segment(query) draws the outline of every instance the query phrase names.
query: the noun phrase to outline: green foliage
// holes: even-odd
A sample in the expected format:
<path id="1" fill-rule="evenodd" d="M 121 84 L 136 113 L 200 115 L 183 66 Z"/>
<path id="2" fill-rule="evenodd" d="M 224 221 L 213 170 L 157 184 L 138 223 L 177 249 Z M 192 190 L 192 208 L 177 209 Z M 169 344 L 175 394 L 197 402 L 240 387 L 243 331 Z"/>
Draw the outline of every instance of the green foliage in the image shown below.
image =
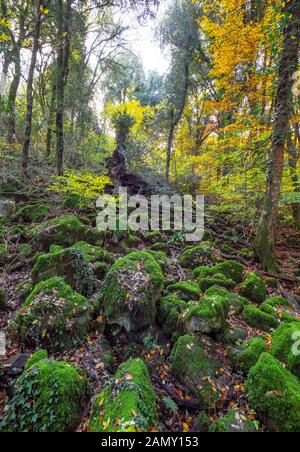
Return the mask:
<path id="1" fill-rule="evenodd" d="M 109 177 L 105 175 L 98 176 L 92 173 L 67 173 L 62 177 L 56 177 L 53 183 L 50 188 L 50 190 L 70 195 L 79 195 L 82 205 L 84 205 L 86 201 L 94 201 L 100 196 L 104 194 L 106 185 L 111 185 L 111 181 Z"/>

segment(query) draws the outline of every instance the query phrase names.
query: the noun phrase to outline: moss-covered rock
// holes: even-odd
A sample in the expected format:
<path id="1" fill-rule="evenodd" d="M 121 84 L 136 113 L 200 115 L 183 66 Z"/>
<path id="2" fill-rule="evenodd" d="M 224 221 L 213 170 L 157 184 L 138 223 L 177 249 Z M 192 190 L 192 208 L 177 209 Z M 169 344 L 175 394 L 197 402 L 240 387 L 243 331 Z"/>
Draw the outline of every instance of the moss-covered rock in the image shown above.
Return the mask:
<path id="1" fill-rule="evenodd" d="M 29 232 L 29 236 L 33 241 L 36 248 L 48 251 L 51 245 L 54 244 L 64 246 L 71 246 L 79 241 L 84 240 L 86 231 L 86 227 L 76 216 L 70 215 L 66 215 L 44 222 L 33 228 Z"/>
<path id="2" fill-rule="evenodd" d="M 221 274 L 216 274 L 211 276 L 201 277 L 200 277 L 198 281 L 201 289 L 204 292 L 211 287 L 216 286 L 224 287 L 225 288 L 231 290 L 229 289 L 233 289 L 236 287 L 236 283 L 232 280 L 231 279 L 227 279 L 224 275 L 220 273 Z"/>
<path id="3" fill-rule="evenodd" d="M 49 214 L 50 210 L 49 206 L 48 206 L 44 204 L 36 204 L 34 205 L 27 205 L 18 210 L 12 217 L 12 221 L 28 223 L 34 223 L 43 221 Z"/>
<path id="4" fill-rule="evenodd" d="M 243 317 L 246 322 L 249 326 L 255 327 L 263 330 L 268 331 L 272 329 L 276 329 L 278 326 L 278 321 L 274 316 L 262 311 L 253 305 L 245 306 Z"/>
<path id="5" fill-rule="evenodd" d="M 159 230 L 157 231 L 152 231 L 144 235 L 144 240 L 149 243 L 152 244 L 162 243 L 163 242 L 163 238 L 162 234 Z"/>
<path id="6" fill-rule="evenodd" d="M 112 266 L 105 279 L 103 285 L 103 293 L 104 311 L 108 324 L 121 326 L 128 332 L 132 331 L 135 332 L 145 328 L 153 324 L 156 316 L 156 305 L 160 298 L 164 280 L 164 278 L 161 268 L 155 259 L 148 252 L 138 252 L 130 254 L 119 260 Z"/>
<path id="7" fill-rule="evenodd" d="M 207 265 L 210 263 L 215 262 L 215 251 L 216 251 L 214 246 L 211 242 L 207 241 L 208 242 L 203 242 L 199 245 L 195 246 L 190 246 L 186 247 L 184 251 L 179 255 L 179 261 L 182 266 L 186 268 L 194 269 L 202 265 Z"/>
<path id="8" fill-rule="evenodd" d="M 147 252 L 152 255 L 164 271 L 166 271 L 168 267 L 169 259 L 165 252 L 159 251 L 148 250 Z"/>
<path id="9" fill-rule="evenodd" d="M 230 357 L 236 370 L 241 372 L 247 376 L 252 367 L 256 364 L 260 357 L 262 353 L 268 352 L 266 344 L 264 340 L 260 338 L 253 338 L 243 343 L 239 349 L 234 349 L 230 351 Z"/>
<path id="10" fill-rule="evenodd" d="M 14 384 L 14 395 L 10 402 L 8 412 L 0 427 L 0 431 L 17 432 L 66 432 L 73 431 L 77 426 L 79 422 L 83 411 L 85 398 L 87 391 L 87 383 L 86 378 L 80 370 L 64 362 L 59 362 L 43 358 L 39 355 L 32 358 L 31 365 Z"/>
<path id="11" fill-rule="evenodd" d="M 297 342 L 299 345 L 300 337 L 300 322 L 295 322 L 293 323 L 284 323 L 273 333 L 272 338 L 272 354 L 280 361 L 287 365 L 288 369 L 300 379 L 300 346 L 297 347 Z"/>
<path id="12" fill-rule="evenodd" d="M 198 300 L 199 300 L 200 294 L 200 288 L 198 284 L 193 281 L 186 280 L 188 281 L 182 281 L 174 284 L 167 287 L 167 291 L 170 292 L 175 293 L 179 296 L 178 297 L 185 301 Z"/>
<path id="13" fill-rule="evenodd" d="M 211 286 L 205 293 L 206 296 L 214 296 L 216 295 L 221 296 L 227 300 L 229 304 L 230 312 L 233 315 L 237 315 L 241 314 L 244 310 L 244 307 L 248 304 L 248 300 L 240 296 L 236 293 L 228 290 L 225 288 L 218 286 Z"/>
<path id="14" fill-rule="evenodd" d="M 179 317 L 186 308 L 187 307 L 187 303 L 179 298 L 177 294 L 173 294 L 163 297 L 160 303 L 157 318 L 158 324 L 161 326 L 164 333 L 171 336 L 178 331 L 178 321 Z"/>
<path id="15" fill-rule="evenodd" d="M 6 309 L 7 305 L 7 300 L 6 291 L 2 288 L 0 288 L 0 311 L 2 311 Z"/>
<path id="16" fill-rule="evenodd" d="M 92 311 L 92 305 L 81 295 L 71 289 L 62 278 L 56 277 L 38 284 L 10 324 L 10 327 L 14 335 L 19 339 L 31 345 L 37 346 L 42 344 L 48 349 L 58 350 L 70 348 L 76 342 L 84 339 L 89 330 Z"/>
<path id="17" fill-rule="evenodd" d="M 153 388 L 151 384 L 148 370 L 144 362 L 140 359 L 135 359 L 122 364 L 111 384 L 104 389 L 97 397 L 92 407 L 92 411 L 89 423 L 89 427 L 92 432 L 149 432 L 155 427 L 157 419 L 156 398 Z"/>
<path id="18" fill-rule="evenodd" d="M 226 298 L 219 295 L 205 296 L 197 303 L 190 302 L 187 308 L 180 317 L 179 321 L 183 332 L 207 334 L 224 333 L 227 328 L 227 319 L 229 311 L 229 304 Z"/>
<path id="19" fill-rule="evenodd" d="M 209 430 L 210 433 L 248 433 L 254 432 L 252 433 L 258 432 L 259 424 L 250 419 L 248 419 L 244 413 L 232 410 L 230 410 L 226 415 L 220 418 L 213 422 Z"/>
<path id="20" fill-rule="evenodd" d="M 266 285 L 263 279 L 258 276 L 254 273 L 248 273 L 245 280 L 240 289 L 240 293 L 242 296 L 247 298 L 253 302 L 261 304 L 265 301 L 267 296 L 267 292 Z"/>
<path id="21" fill-rule="evenodd" d="M 160 243 L 156 243 L 152 245 L 151 245 L 150 249 L 153 251 L 164 252 L 167 254 L 169 254 L 169 246 L 167 242 L 158 242 Z"/>
<path id="22" fill-rule="evenodd" d="M 277 359 L 269 354 L 263 353 L 258 362 L 251 370 L 248 377 L 246 388 L 251 408 L 254 409 L 271 431 L 280 432 L 300 432 L 300 384 L 298 379 L 287 370 L 283 366 Z"/>
<path id="23" fill-rule="evenodd" d="M 213 349 L 210 355 L 208 353 L 200 339 L 189 335 L 185 335 L 180 337 L 174 346 L 171 355 L 171 368 L 173 375 L 195 395 L 199 400 L 202 406 L 210 408 L 219 400 L 220 395 L 213 388 L 212 383 L 216 377 L 216 373 L 220 367 L 220 363 L 215 359 Z"/>
<path id="24" fill-rule="evenodd" d="M 59 275 L 64 278 L 67 283 L 75 290 L 86 296 L 90 296 L 96 288 L 96 280 L 92 268 L 86 260 L 90 261 L 91 257 L 88 253 L 87 257 L 80 249 L 72 248 L 61 251 L 57 251 L 47 254 L 43 254 L 38 257 L 31 274 L 33 285 Z"/>
<path id="25" fill-rule="evenodd" d="M 213 267 L 200 267 L 194 270 L 193 275 L 195 277 L 202 277 L 210 276 L 223 275 L 227 279 L 233 281 L 237 284 L 243 282 L 243 266 L 239 263 L 235 261 L 230 261 L 230 260 L 218 264 Z"/>
<path id="26" fill-rule="evenodd" d="M 25 371 L 36 365 L 39 361 L 43 360 L 48 359 L 48 354 L 47 350 L 41 349 L 33 353 L 27 361 L 24 369 Z"/>
<path id="27" fill-rule="evenodd" d="M 191 431 L 194 433 L 208 433 L 211 425 L 211 421 L 209 416 L 204 412 L 201 412 L 196 418 L 192 428 Z"/>
<path id="28" fill-rule="evenodd" d="M 278 308 L 286 307 L 290 307 L 289 303 L 288 302 L 285 298 L 281 297 L 272 297 L 268 299 L 260 306 L 261 310 L 271 315 L 276 315 L 278 310 Z"/>

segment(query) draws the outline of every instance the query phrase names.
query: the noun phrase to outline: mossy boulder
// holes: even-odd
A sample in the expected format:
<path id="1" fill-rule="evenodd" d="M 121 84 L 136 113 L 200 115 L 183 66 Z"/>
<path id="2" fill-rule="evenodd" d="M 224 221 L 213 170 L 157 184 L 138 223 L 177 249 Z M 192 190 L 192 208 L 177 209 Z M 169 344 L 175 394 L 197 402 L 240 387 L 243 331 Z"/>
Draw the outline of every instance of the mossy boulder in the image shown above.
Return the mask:
<path id="1" fill-rule="evenodd" d="M 211 383 L 215 380 L 217 371 L 220 369 L 221 365 L 215 357 L 214 349 L 207 351 L 201 339 L 188 335 L 180 337 L 174 346 L 171 355 L 171 369 L 174 376 L 198 398 L 202 406 L 210 408 L 218 401 L 220 396 Z"/>
<path id="2" fill-rule="evenodd" d="M 244 310 L 244 307 L 248 304 L 248 300 L 240 296 L 236 293 L 228 290 L 225 288 L 218 286 L 213 286 L 206 290 L 205 295 L 208 296 L 214 296 L 216 295 L 221 296 L 227 300 L 229 304 L 229 309 L 231 314 L 233 315 L 237 315 L 241 314 Z"/>
<path id="3" fill-rule="evenodd" d="M 39 283 L 25 302 L 22 308 L 17 312 L 15 317 L 9 325 L 15 337 L 23 341 L 28 344 L 37 346 L 43 344 L 47 349 L 54 350 L 68 349 L 76 343 L 85 338 L 90 328 L 90 324 L 93 307 L 86 298 L 71 289 L 62 278 L 56 277 Z"/>
<path id="4" fill-rule="evenodd" d="M 241 296 L 245 297 L 252 301 L 256 303 L 261 304 L 266 300 L 267 294 L 266 284 L 262 278 L 258 276 L 254 273 L 248 273 L 245 280 L 240 289 Z"/>
<path id="5" fill-rule="evenodd" d="M 288 302 L 285 298 L 281 297 L 272 297 L 268 299 L 260 306 L 261 310 L 271 315 L 277 315 L 277 312 L 279 308 L 286 307 L 290 307 L 290 306 Z"/>
<path id="6" fill-rule="evenodd" d="M 25 371 L 36 365 L 37 363 L 38 362 L 42 360 L 48 359 L 49 355 L 48 356 L 48 351 L 43 349 L 40 349 L 32 354 L 27 361 L 24 368 Z"/>
<path id="7" fill-rule="evenodd" d="M 144 240 L 149 243 L 152 244 L 162 243 L 163 242 L 163 238 L 162 234 L 159 230 L 157 231 L 152 231 L 144 235 Z"/>
<path id="8" fill-rule="evenodd" d="M 300 343 L 300 322 L 295 322 L 293 323 L 284 323 L 273 333 L 272 338 L 272 355 L 276 357 L 280 361 L 287 365 L 288 369 L 295 375 L 300 379 L 300 345 L 296 346 Z"/>
<path id="9" fill-rule="evenodd" d="M 247 418 L 247 416 L 243 413 L 238 411 L 230 410 L 226 415 L 218 419 L 211 424 L 209 431 L 211 433 L 254 433 L 258 431 L 259 423 Z"/>
<path id="10" fill-rule="evenodd" d="M 191 432 L 196 433 L 208 433 L 211 425 L 211 421 L 209 416 L 204 412 L 202 412 L 198 414 L 192 427 Z"/>
<path id="11" fill-rule="evenodd" d="M 159 251 L 148 250 L 147 252 L 152 255 L 164 271 L 166 271 L 168 267 L 169 259 L 165 252 Z"/>
<path id="12" fill-rule="evenodd" d="M 198 246 L 190 246 L 186 247 L 184 251 L 179 255 L 179 263 L 185 268 L 194 269 L 198 267 L 203 265 L 207 265 L 215 261 L 215 252 L 216 250 L 213 244 L 209 241 L 200 243 Z"/>
<path id="13" fill-rule="evenodd" d="M 83 201 L 82 203 L 82 198 L 77 194 L 68 194 L 64 197 L 63 202 L 63 207 L 70 209 L 79 209 L 82 207 Z"/>
<path id="14" fill-rule="evenodd" d="M 188 281 L 182 281 L 168 286 L 167 288 L 167 292 L 169 292 L 176 293 L 183 301 L 199 300 L 200 294 L 200 288 L 198 284 L 196 282 L 187 280 Z"/>
<path id="15" fill-rule="evenodd" d="M 178 331 L 178 321 L 179 317 L 186 308 L 187 307 L 187 303 L 179 298 L 177 294 L 173 294 L 163 297 L 160 303 L 157 318 L 157 323 L 161 326 L 164 333 L 171 336 Z"/>
<path id="16" fill-rule="evenodd" d="M 236 370 L 241 372 L 245 375 L 247 375 L 252 367 L 256 364 L 260 357 L 262 353 L 268 352 L 267 346 L 264 340 L 260 338 L 253 338 L 243 343 L 239 349 L 234 349 L 230 351 L 230 357 Z"/>
<path id="17" fill-rule="evenodd" d="M 7 298 L 6 291 L 2 288 L 0 288 L 0 311 L 2 311 L 6 309 L 7 307 Z"/>
<path id="18" fill-rule="evenodd" d="M 52 244 L 60 245 L 66 247 L 71 246 L 79 241 L 84 240 L 86 231 L 86 227 L 76 216 L 70 215 L 66 215 L 47 221 L 43 222 L 30 230 L 29 233 L 29 238 L 33 239 L 34 246 L 38 249 L 48 251 Z"/>
<path id="19" fill-rule="evenodd" d="M 200 287 L 203 292 L 204 292 L 211 287 L 216 286 L 216 285 L 231 290 L 229 289 L 233 289 L 236 287 L 236 283 L 232 280 L 231 279 L 227 279 L 224 275 L 220 273 L 220 274 L 211 275 L 211 276 L 200 277 L 198 281 Z"/>
<path id="20" fill-rule="evenodd" d="M 18 210 L 12 217 L 12 221 L 27 223 L 35 223 L 43 221 L 49 214 L 50 210 L 49 206 L 48 206 L 44 204 L 36 204 L 34 205 L 27 205 Z"/>
<path id="21" fill-rule="evenodd" d="M 164 278 L 161 268 L 152 255 L 146 252 L 136 252 L 130 254 L 119 260 L 112 266 L 105 278 L 103 285 L 103 300 L 105 317 L 109 325 L 118 325 L 123 328 L 128 332 L 136 332 L 146 328 L 153 324 L 156 316 L 157 303 L 160 299 L 163 286 Z"/>
<path id="22" fill-rule="evenodd" d="M 9 405 L 7 414 L 0 426 L 0 431 L 9 432 L 69 432 L 74 431 L 79 423 L 83 412 L 85 399 L 87 394 L 87 381 L 85 375 L 77 368 L 66 363 L 47 359 L 41 353 L 37 356 L 33 355 L 31 359 L 31 366 L 27 368 L 18 380 L 14 383 L 14 393 Z"/>
<path id="23" fill-rule="evenodd" d="M 97 397 L 93 405 L 89 425 L 90 431 L 98 433 L 103 432 L 149 432 L 155 427 L 157 420 L 156 398 L 154 390 L 151 384 L 148 370 L 144 362 L 140 359 L 133 359 L 121 365 L 114 379 Z"/>
<path id="24" fill-rule="evenodd" d="M 196 333 L 207 334 L 224 333 L 227 328 L 227 319 L 229 311 L 229 304 L 226 298 L 219 295 L 205 296 L 197 303 L 190 302 L 187 308 L 180 317 L 179 322 L 181 329 L 185 332 L 192 334 Z"/>
<path id="25" fill-rule="evenodd" d="M 243 282 L 243 266 L 239 263 L 235 261 L 230 261 L 230 260 L 218 264 L 213 267 L 207 267 L 203 266 L 198 268 L 194 270 L 193 274 L 194 278 L 199 277 L 201 278 L 209 276 L 223 275 L 226 279 L 234 282 L 237 284 Z"/>
<path id="26" fill-rule="evenodd" d="M 298 379 L 287 370 L 283 366 L 277 359 L 269 354 L 263 353 L 257 363 L 250 371 L 246 385 L 246 389 L 251 408 L 255 410 L 267 426 L 270 431 L 281 432 L 300 432 L 300 384 Z"/>
<path id="27" fill-rule="evenodd" d="M 31 274 L 33 285 L 59 275 L 64 278 L 67 283 L 75 290 L 86 296 L 90 296 L 94 291 L 97 285 L 92 268 L 86 260 L 90 259 L 89 255 L 86 256 L 80 249 L 75 248 L 71 248 L 62 251 L 58 250 L 48 254 L 43 254 L 38 257 Z"/>
<path id="28" fill-rule="evenodd" d="M 266 331 L 277 328 L 279 324 L 277 320 L 274 316 L 262 311 L 253 305 L 250 305 L 245 307 L 243 314 L 244 319 L 248 325 Z"/>

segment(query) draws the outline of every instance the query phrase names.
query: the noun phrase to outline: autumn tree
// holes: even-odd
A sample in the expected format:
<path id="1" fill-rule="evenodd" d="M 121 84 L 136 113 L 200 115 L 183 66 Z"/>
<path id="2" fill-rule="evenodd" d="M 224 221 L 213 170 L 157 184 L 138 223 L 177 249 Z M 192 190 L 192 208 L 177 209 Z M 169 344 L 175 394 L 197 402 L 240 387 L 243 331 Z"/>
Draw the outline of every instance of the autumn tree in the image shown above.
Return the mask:
<path id="1" fill-rule="evenodd" d="M 276 257 L 275 253 L 276 231 L 278 212 L 278 207 L 281 189 L 284 160 L 284 155 L 288 132 L 289 121 L 292 111 L 292 100 L 293 76 L 298 66 L 298 61 L 300 41 L 300 4 L 298 0 L 289 0 L 283 4 L 283 43 L 278 72 L 278 85 L 276 99 L 274 109 L 274 118 L 272 136 L 272 143 L 269 155 L 269 162 L 267 176 L 267 185 L 265 199 L 256 235 L 255 247 L 259 255 L 264 268 L 270 271 L 276 270 Z"/>

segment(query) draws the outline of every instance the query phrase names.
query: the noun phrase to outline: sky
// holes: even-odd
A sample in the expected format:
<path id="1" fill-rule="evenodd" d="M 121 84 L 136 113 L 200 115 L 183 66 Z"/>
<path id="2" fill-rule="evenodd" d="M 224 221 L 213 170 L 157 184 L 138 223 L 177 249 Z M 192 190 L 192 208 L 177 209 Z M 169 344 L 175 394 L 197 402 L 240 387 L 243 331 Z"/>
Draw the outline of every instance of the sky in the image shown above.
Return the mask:
<path id="1" fill-rule="evenodd" d="M 156 38 L 155 30 L 159 22 L 163 15 L 167 5 L 167 1 L 163 0 L 157 14 L 156 19 L 148 19 L 146 23 L 142 25 L 140 24 L 130 15 L 124 20 L 131 26 L 131 30 L 129 33 L 129 38 L 132 43 L 132 48 L 135 53 L 140 56 L 146 72 L 153 70 L 155 70 L 162 75 L 167 72 L 169 65 L 169 61 L 168 54 L 161 49 L 158 41 Z"/>

